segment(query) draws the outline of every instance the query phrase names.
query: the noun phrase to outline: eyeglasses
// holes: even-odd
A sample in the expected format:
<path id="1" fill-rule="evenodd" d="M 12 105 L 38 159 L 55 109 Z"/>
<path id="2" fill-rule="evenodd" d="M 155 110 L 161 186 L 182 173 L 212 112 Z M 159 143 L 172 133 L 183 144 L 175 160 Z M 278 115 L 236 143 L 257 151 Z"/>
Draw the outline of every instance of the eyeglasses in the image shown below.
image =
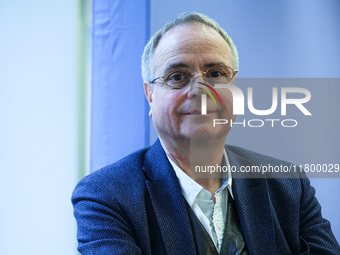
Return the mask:
<path id="1" fill-rule="evenodd" d="M 234 71 L 231 67 L 223 65 L 217 65 L 210 68 L 206 72 L 199 71 L 192 73 L 185 69 L 181 68 L 172 69 L 166 72 L 164 76 L 161 76 L 151 81 L 151 83 L 155 83 L 155 81 L 159 79 L 163 79 L 164 83 L 170 87 L 174 89 L 182 89 L 193 81 L 194 77 L 197 73 L 202 73 L 204 78 L 205 82 L 213 86 L 216 84 L 226 84 L 230 82 L 238 71 Z"/>

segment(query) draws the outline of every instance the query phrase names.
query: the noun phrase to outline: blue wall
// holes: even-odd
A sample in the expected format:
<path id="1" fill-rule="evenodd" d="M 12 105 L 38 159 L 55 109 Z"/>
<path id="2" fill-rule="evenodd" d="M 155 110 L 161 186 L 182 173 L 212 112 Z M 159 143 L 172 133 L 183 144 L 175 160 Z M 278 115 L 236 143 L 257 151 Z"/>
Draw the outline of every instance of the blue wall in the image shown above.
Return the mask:
<path id="1" fill-rule="evenodd" d="M 149 0 L 140 1 L 122 0 L 111 1 L 107 0 L 93 1 L 93 47 L 92 56 L 93 60 L 92 85 L 91 135 L 91 149 L 90 170 L 93 171 L 118 160 L 131 152 L 149 145 L 149 121 L 147 116 L 148 106 L 144 98 L 143 83 L 140 73 L 141 57 L 144 47 L 149 37 Z"/>

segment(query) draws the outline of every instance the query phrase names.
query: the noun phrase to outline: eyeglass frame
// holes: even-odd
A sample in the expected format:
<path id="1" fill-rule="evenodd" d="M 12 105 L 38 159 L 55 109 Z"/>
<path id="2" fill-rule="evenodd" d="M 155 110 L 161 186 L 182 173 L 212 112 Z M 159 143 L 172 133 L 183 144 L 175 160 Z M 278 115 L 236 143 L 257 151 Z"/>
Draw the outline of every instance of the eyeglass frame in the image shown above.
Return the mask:
<path id="1" fill-rule="evenodd" d="M 206 77 L 206 73 L 211 69 L 220 66 L 226 67 L 231 69 L 233 74 L 229 81 L 227 82 L 230 82 L 238 72 L 238 70 L 235 71 L 230 67 L 226 65 L 216 65 L 207 69 L 207 71 L 197 71 L 192 73 L 187 70 L 188 69 L 180 68 L 174 70 L 182 70 L 186 71 L 191 75 L 190 80 L 187 84 L 182 87 L 178 88 L 176 88 L 172 86 L 167 84 L 168 83 L 164 81 L 165 84 L 170 87 L 176 89 L 181 89 L 189 85 L 193 80 L 195 75 L 199 73 L 202 73 L 204 79 L 207 83 Z M 161 79 L 165 79 L 165 76 L 161 76 L 156 78 L 149 83 L 154 84 L 156 80 Z"/>

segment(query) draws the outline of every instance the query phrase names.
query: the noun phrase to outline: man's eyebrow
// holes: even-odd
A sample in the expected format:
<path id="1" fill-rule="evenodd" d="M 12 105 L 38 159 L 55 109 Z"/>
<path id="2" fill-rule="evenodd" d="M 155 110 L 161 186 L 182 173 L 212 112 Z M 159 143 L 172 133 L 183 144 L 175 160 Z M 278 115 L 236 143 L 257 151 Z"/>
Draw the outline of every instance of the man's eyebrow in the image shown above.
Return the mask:
<path id="1" fill-rule="evenodd" d="M 189 65 L 186 64 L 182 62 L 177 62 L 179 63 L 172 63 L 168 65 L 165 69 L 165 71 L 178 68 L 189 68 Z M 211 62 L 204 64 L 204 67 L 208 69 L 208 68 L 218 65 L 227 65 L 224 62 L 220 61 L 216 62 Z"/>
<path id="2" fill-rule="evenodd" d="M 220 62 L 210 62 L 203 65 L 205 66 L 203 67 L 208 68 L 219 65 L 227 65 L 223 62 L 219 61 Z"/>
<path id="3" fill-rule="evenodd" d="M 168 70 L 179 68 L 188 68 L 190 67 L 186 64 L 181 62 L 177 63 L 172 63 L 165 68 L 166 72 Z"/>

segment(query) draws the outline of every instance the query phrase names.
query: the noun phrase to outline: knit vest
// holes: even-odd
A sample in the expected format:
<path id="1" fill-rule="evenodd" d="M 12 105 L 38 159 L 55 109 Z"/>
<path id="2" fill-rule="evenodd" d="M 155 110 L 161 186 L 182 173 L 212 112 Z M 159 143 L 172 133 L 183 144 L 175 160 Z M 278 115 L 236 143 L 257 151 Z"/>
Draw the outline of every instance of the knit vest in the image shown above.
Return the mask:
<path id="1" fill-rule="evenodd" d="M 220 255 L 249 255 L 243 235 L 242 230 L 237 213 L 235 203 L 228 191 L 228 205 L 226 221 L 224 235 Z M 197 253 L 199 255 L 219 255 L 214 243 L 204 227 L 188 204 L 187 202 L 186 204 L 194 237 Z"/>

